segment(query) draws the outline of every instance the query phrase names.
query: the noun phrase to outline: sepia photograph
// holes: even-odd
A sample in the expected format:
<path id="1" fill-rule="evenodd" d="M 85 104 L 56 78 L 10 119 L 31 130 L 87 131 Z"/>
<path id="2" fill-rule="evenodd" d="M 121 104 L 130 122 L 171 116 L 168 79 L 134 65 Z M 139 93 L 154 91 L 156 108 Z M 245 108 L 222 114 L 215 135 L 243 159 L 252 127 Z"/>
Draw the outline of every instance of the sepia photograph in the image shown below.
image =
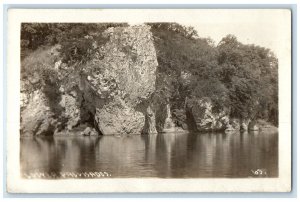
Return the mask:
<path id="1" fill-rule="evenodd" d="M 23 19 L 28 10 L 9 12 L 11 32 L 16 31 L 11 39 L 17 48 L 9 46 L 14 62 L 7 65 L 17 73 L 17 80 L 11 80 L 12 93 L 17 92 L 14 108 L 11 136 L 8 141 L 8 166 L 17 165 L 13 172 L 8 168 L 9 181 L 12 192 L 69 192 L 59 188 L 63 182 L 77 184 L 80 192 L 119 192 L 157 191 L 154 186 L 164 186 L 159 191 L 246 191 L 290 191 L 291 146 L 290 93 L 291 19 L 290 11 L 282 9 L 264 10 L 255 9 L 233 10 L 196 9 L 184 10 L 96 10 L 71 10 L 60 16 L 62 11 L 52 10 L 58 15 L 49 20 L 50 10 L 35 10 L 37 18 Z M 126 189 L 109 186 L 103 189 L 85 185 L 80 186 L 80 182 L 98 184 L 119 181 L 135 185 Z M 48 183 L 51 188 L 47 190 L 39 185 Z M 18 178 L 22 183 L 17 183 L 12 178 Z M 82 13 L 91 14 L 87 19 Z M 23 183 L 32 186 L 19 186 Z M 140 183 L 145 186 L 137 188 Z"/>

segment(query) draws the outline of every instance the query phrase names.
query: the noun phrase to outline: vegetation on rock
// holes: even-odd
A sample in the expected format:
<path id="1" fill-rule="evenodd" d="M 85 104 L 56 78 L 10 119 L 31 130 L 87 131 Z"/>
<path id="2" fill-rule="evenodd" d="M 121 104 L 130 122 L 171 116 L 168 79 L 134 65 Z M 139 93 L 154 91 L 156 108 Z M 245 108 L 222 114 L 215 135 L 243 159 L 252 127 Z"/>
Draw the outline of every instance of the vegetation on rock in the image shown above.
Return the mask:
<path id="1" fill-rule="evenodd" d="M 276 125 L 278 124 L 278 61 L 274 54 L 268 49 L 253 45 L 246 45 L 239 42 L 235 36 L 227 35 L 221 40 L 217 46 L 209 39 L 199 38 L 197 32 L 191 28 L 187 28 L 175 23 L 155 23 L 151 24 L 156 46 L 158 62 L 159 62 L 156 91 L 162 101 L 166 98 L 170 100 L 173 112 L 177 114 L 174 118 L 178 117 L 178 111 L 183 111 L 186 97 L 197 99 L 208 97 L 213 103 L 214 111 L 218 112 L 224 108 L 230 108 L 230 118 L 247 119 L 256 119 L 260 118 L 271 122 Z M 174 122 L 181 122 L 181 120 L 177 120 Z"/>
<path id="2" fill-rule="evenodd" d="M 150 133 L 164 131 L 167 118 L 173 121 L 172 126 L 193 130 L 203 130 L 202 125 L 206 125 L 204 130 L 217 128 L 223 130 L 234 127 L 238 119 L 241 125 L 250 122 L 251 128 L 255 128 L 256 120 L 263 120 L 278 126 L 278 61 L 275 55 L 268 49 L 254 45 L 241 44 L 234 35 L 227 35 L 217 45 L 210 38 L 201 38 L 194 28 L 180 25 L 176 23 L 148 23 L 142 26 L 151 27 L 149 35 L 147 29 L 135 29 L 124 23 L 22 23 L 21 28 L 21 91 L 22 95 L 21 112 L 27 111 L 26 107 L 33 99 L 35 92 L 42 92 L 45 99 L 39 112 L 45 108 L 51 116 L 51 130 L 56 127 L 62 128 L 75 127 L 82 122 L 89 121 L 92 128 L 99 126 L 99 117 L 94 117 L 97 112 L 103 115 L 109 111 L 100 107 L 120 104 L 110 111 L 120 111 L 124 114 L 130 114 L 143 113 L 144 118 L 133 117 L 131 121 L 126 118 L 127 124 L 136 119 L 135 131 L 140 131 L 140 123 L 146 123 L 142 130 Z M 69 100 L 74 106 L 67 110 L 68 103 L 62 104 L 64 100 Z M 97 106 L 91 107 L 92 103 L 97 101 Z M 118 129 L 117 131 L 131 131 L 127 129 Z M 115 131 L 112 123 L 110 131 Z M 118 117 L 110 113 L 110 117 Z"/>

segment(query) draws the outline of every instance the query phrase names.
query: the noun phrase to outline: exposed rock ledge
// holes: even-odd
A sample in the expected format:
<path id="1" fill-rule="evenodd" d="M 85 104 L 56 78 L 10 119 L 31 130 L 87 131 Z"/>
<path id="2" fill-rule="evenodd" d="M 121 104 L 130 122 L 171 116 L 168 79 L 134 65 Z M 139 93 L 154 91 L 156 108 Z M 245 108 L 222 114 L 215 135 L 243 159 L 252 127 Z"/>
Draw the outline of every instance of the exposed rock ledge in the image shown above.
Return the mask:
<path id="1" fill-rule="evenodd" d="M 234 131 L 263 131 L 276 132 L 277 128 L 271 124 L 263 120 L 240 119 L 236 118 L 230 118 L 229 114 L 230 110 L 225 108 L 225 107 L 217 112 L 213 112 L 213 106 L 212 101 L 208 98 L 197 99 L 193 98 L 194 99 L 187 99 L 186 105 L 187 119 L 189 125 L 191 130 L 196 131 L 204 132 L 215 131 L 227 131 L 225 132 Z"/>

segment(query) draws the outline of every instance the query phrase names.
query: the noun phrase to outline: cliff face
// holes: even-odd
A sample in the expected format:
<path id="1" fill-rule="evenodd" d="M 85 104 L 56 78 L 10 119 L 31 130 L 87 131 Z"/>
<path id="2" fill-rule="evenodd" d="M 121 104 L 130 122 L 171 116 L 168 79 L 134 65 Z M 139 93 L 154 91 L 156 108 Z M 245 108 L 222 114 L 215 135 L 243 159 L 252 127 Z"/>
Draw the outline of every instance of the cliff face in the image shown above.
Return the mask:
<path id="1" fill-rule="evenodd" d="M 28 63 L 29 69 L 33 66 L 40 66 L 37 70 L 33 69 L 31 73 L 27 73 L 21 82 L 21 135 L 71 135 L 75 134 L 88 135 L 142 134 L 151 134 L 159 132 L 208 131 L 237 131 L 258 130 L 262 128 L 274 128 L 266 123 L 259 123 L 255 120 L 245 119 L 237 119 L 230 116 L 230 107 L 225 106 L 217 112 L 213 110 L 214 104 L 209 96 L 192 96 L 182 92 L 187 91 L 197 79 L 191 72 L 185 70 L 178 73 L 173 67 L 173 63 L 169 65 L 165 65 L 166 56 L 171 57 L 174 50 L 169 49 L 170 53 L 162 53 L 164 46 L 164 41 L 159 39 L 160 46 L 155 46 L 153 33 L 148 25 L 120 27 L 112 27 L 96 34 L 105 39 L 105 43 L 98 44 L 92 35 L 86 37 L 94 40 L 90 48 L 92 55 L 86 63 L 69 65 L 63 63 L 59 45 L 55 46 L 36 55 L 32 58 L 45 58 L 39 62 L 35 61 Z"/>
<path id="2" fill-rule="evenodd" d="M 62 108 L 62 112 L 56 115 L 56 122 L 64 125 L 65 129 L 60 133 L 56 130 L 56 134 L 62 134 L 72 130 L 80 124 L 87 122 L 98 130 L 102 135 L 121 134 L 139 134 L 143 131 L 147 133 L 151 133 L 156 132 L 151 120 L 151 111 L 148 106 L 149 104 L 148 100 L 155 89 L 157 60 L 151 32 L 149 26 L 134 26 L 130 27 L 122 27 L 110 28 L 103 32 L 101 35 L 109 40 L 103 45 L 94 44 L 96 50 L 93 59 L 82 66 L 81 72 L 74 67 L 67 67 L 59 63 L 54 65 L 55 70 L 59 73 L 60 87 L 59 104 Z M 23 101 L 22 119 L 21 124 L 25 131 L 32 134 L 40 134 L 29 123 L 41 125 L 40 121 L 34 119 L 40 119 L 49 124 L 50 118 L 53 114 L 48 115 L 47 108 L 42 99 L 43 94 L 42 91 L 37 99 L 35 94 L 28 104 Z M 34 106 L 37 106 L 38 111 L 31 111 Z M 50 133 L 55 131 L 54 127 L 48 130 Z M 57 121 L 63 117 L 64 123 Z"/>
<path id="3" fill-rule="evenodd" d="M 148 26 L 133 26 L 135 27 L 115 28 L 111 28 L 105 31 L 103 35 L 108 37 L 109 41 L 101 48 L 101 57 L 96 58 L 88 63 L 83 70 L 83 92 L 90 92 L 94 94 L 94 97 L 84 93 L 85 98 L 94 108 L 95 118 L 98 127 L 102 134 L 106 135 L 113 134 L 120 134 L 124 133 L 139 134 L 141 133 L 145 123 L 145 115 L 147 112 L 147 106 L 140 105 L 149 99 L 155 88 L 156 69 L 157 65 L 156 54 L 152 40 L 152 35 Z"/>
<path id="4" fill-rule="evenodd" d="M 39 90 L 37 90 L 31 95 L 26 106 L 24 110 L 22 110 L 21 117 L 21 134 L 25 136 L 38 135 L 52 135 L 57 125 L 57 121 L 55 117 L 55 114 L 51 111 L 49 106 L 47 102 L 47 98 L 45 97 L 44 93 Z"/>

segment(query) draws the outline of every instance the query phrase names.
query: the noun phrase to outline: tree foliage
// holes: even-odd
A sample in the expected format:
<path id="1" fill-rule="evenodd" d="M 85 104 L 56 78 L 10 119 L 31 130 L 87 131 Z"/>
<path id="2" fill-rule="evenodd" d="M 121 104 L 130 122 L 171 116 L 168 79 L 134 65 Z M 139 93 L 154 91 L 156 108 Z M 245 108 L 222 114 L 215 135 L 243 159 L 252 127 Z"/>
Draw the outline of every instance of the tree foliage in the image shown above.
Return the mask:
<path id="1" fill-rule="evenodd" d="M 28 53 L 37 49 L 38 47 L 59 44 L 61 45 L 61 52 L 63 57 L 63 61 L 69 63 L 83 63 L 89 60 L 93 50 L 97 44 L 100 45 L 106 42 L 106 38 L 102 36 L 103 31 L 110 27 L 114 27 L 129 26 L 125 23 L 59 23 L 22 23 L 21 28 L 21 45 L 22 55 L 24 56 Z"/>
<path id="2" fill-rule="evenodd" d="M 211 39 L 199 38 L 198 34 L 195 30 L 188 32 L 189 28 L 173 23 L 156 23 L 151 25 L 156 47 L 159 66 L 158 71 L 160 75 L 156 88 L 164 98 L 167 97 L 172 103 L 173 110 L 183 108 L 185 98 L 190 96 L 199 98 L 208 97 L 212 100 L 217 111 L 223 107 L 229 107 L 231 111 L 231 116 L 237 118 L 249 118 L 251 119 L 260 118 L 266 119 L 278 125 L 278 61 L 274 54 L 268 49 L 253 45 L 246 45 L 239 42 L 236 37 L 232 35 L 228 35 L 221 40 L 216 47 Z M 181 78 L 182 72 L 189 73 L 188 85 L 185 85 Z"/>
<path id="3" fill-rule="evenodd" d="M 253 45 L 246 45 L 239 42 L 235 36 L 227 34 L 216 46 L 210 38 L 200 38 L 196 30 L 192 27 L 188 27 L 175 23 L 147 23 L 151 27 L 159 65 L 157 71 L 156 90 L 153 96 L 158 103 L 171 103 L 172 111 L 183 111 L 186 97 L 202 98 L 207 97 L 211 99 L 218 110 L 225 106 L 230 109 L 232 117 L 253 119 L 261 118 L 278 124 L 278 62 L 276 56 L 268 49 Z M 101 34 L 110 27 L 129 26 L 124 23 L 37 23 L 22 23 L 21 32 L 22 76 L 32 76 L 36 72 L 46 81 L 49 76 L 51 82 L 44 85 L 56 85 L 59 79 L 53 68 L 58 58 L 69 67 L 78 68 L 97 55 L 102 59 L 98 49 L 109 39 Z M 49 49 L 55 45 L 57 54 L 49 54 Z"/>
<path id="4" fill-rule="evenodd" d="M 222 39 L 217 48 L 219 52 L 218 60 L 219 70 L 219 79 L 222 81 L 229 91 L 229 95 L 231 103 L 231 115 L 236 117 L 247 118 L 264 118 L 277 124 L 277 117 L 278 99 L 278 63 L 277 59 L 269 49 L 253 45 L 245 45 L 237 41 L 236 37 L 229 35 Z"/>

